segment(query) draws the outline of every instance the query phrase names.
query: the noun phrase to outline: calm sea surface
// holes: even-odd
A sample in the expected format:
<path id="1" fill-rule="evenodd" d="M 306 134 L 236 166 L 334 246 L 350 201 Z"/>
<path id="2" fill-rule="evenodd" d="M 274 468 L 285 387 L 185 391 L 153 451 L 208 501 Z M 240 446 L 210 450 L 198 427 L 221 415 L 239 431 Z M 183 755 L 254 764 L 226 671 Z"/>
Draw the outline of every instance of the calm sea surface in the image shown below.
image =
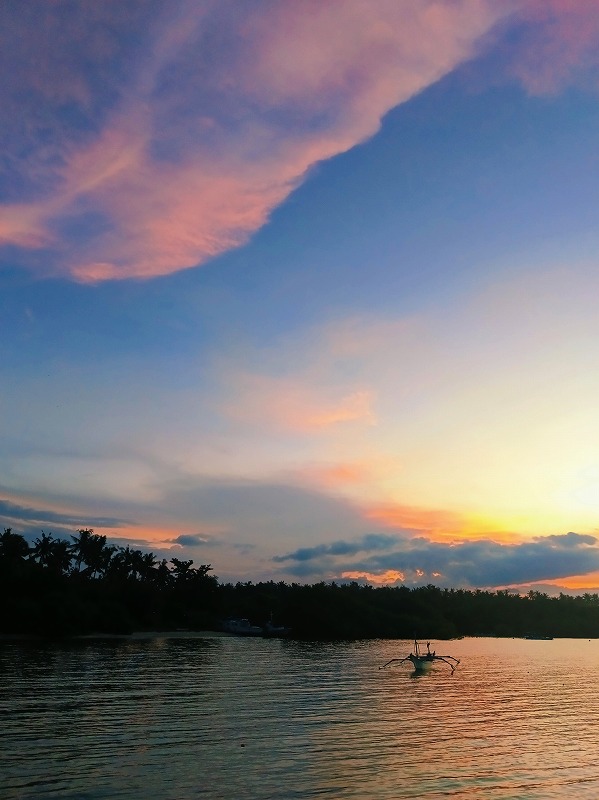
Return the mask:
<path id="1" fill-rule="evenodd" d="M 4 800 L 27 798 L 173 798 L 336 798 L 459 798 L 504 799 L 599 798 L 599 640 L 530 641 L 511 639 L 469 639 L 433 644 L 438 654 L 448 653 L 462 659 L 454 674 L 441 662 L 429 674 L 415 677 L 409 664 L 379 669 L 387 659 L 410 653 L 410 642 L 384 641 L 327 644 L 182 634 L 162 637 L 80 641 L 47 645 L 0 642 L 0 797 Z"/>

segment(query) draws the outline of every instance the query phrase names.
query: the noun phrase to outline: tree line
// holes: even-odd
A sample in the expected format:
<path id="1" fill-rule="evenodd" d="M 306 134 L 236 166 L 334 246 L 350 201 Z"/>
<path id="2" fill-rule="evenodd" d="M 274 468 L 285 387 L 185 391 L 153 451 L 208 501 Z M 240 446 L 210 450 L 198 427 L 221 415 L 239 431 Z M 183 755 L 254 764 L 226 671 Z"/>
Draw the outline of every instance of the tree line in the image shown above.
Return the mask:
<path id="1" fill-rule="evenodd" d="M 219 582 L 211 574 L 211 565 L 193 566 L 193 560 L 163 559 L 159 561 L 153 553 L 108 544 L 106 536 L 95 534 L 92 529 L 81 529 L 68 541 L 43 532 L 30 546 L 22 535 L 6 527 L 0 537 L 0 633 L 28 633 L 53 635 L 91 633 L 128 633 L 133 630 L 184 626 L 195 628 L 211 625 L 214 614 L 213 596 Z"/>
<path id="2" fill-rule="evenodd" d="M 226 618 L 243 617 L 258 625 L 270 620 L 291 627 L 293 637 L 308 639 L 401 638 L 446 639 L 462 636 L 514 636 L 599 637 L 599 595 L 589 593 L 576 597 L 564 594 L 554 597 L 534 590 L 525 595 L 505 590 L 491 591 L 441 588 L 431 585 L 419 587 L 375 587 L 355 582 L 302 584 L 270 581 L 256 582 L 220 583 L 209 564 L 194 565 L 192 560 L 158 559 L 153 553 L 108 544 L 105 536 L 95 534 L 92 529 L 81 529 L 68 541 L 43 532 L 30 546 L 24 537 L 7 527 L 0 536 L 0 633 L 54 636 L 93 633 L 130 633 L 135 630 L 218 629 Z"/>

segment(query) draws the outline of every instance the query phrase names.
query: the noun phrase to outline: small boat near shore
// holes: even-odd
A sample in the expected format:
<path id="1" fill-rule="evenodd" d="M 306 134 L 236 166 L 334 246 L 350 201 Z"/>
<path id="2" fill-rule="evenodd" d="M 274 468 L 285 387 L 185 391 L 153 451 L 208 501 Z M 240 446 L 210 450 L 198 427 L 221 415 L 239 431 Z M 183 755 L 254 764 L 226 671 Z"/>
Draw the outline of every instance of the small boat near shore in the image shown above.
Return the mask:
<path id="1" fill-rule="evenodd" d="M 262 626 L 252 625 L 247 618 L 233 618 L 225 620 L 222 624 L 223 631 L 239 636 L 263 636 L 263 630 Z"/>
<path id="2" fill-rule="evenodd" d="M 450 666 L 452 673 L 460 662 L 457 658 L 447 655 L 437 655 L 435 651 L 430 651 L 430 641 L 426 645 L 426 652 L 423 652 L 418 642 L 414 639 L 414 651 L 407 656 L 402 658 L 393 658 L 380 667 L 379 670 L 395 662 L 404 663 L 406 660 L 411 662 L 416 672 L 420 673 L 428 671 L 435 661 L 442 661 Z"/>
<path id="3" fill-rule="evenodd" d="M 272 618 L 263 625 L 254 625 L 246 618 L 229 618 L 222 623 L 222 630 L 233 635 L 240 636 L 252 636 L 270 638 L 282 638 L 290 635 L 291 630 L 288 626 L 274 624 Z"/>
<path id="4" fill-rule="evenodd" d="M 291 628 L 283 625 L 276 625 L 269 621 L 263 627 L 263 636 L 267 638 L 280 638 L 289 636 L 291 632 Z"/>

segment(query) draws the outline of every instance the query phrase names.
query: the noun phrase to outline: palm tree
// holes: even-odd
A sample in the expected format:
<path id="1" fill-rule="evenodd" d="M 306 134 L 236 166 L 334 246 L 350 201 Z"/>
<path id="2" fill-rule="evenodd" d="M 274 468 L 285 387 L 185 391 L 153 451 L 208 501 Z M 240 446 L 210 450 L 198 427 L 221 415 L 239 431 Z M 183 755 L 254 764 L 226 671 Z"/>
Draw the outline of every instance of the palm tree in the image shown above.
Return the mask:
<path id="1" fill-rule="evenodd" d="M 30 551 L 29 557 L 43 566 L 47 566 L 52 553 L 53 543 L 56 541 L 53 536 L 42 531 L 41 537 L 36 538 Z"/>
<path id="2" fill-rule="evenodd" d="M 143 581 L 151 581 L 155 578 L 156 569 L 155 569 L 157 562 L 153 552 L 148 552 L 141 555 L 139 562 L 139 575 Z"/>
<path id="3" fill-rule="evenodd" d="M 155 570 L 154 579 L 157 584 L 160 588 L 166 588 L 172 583 L 173 577 L 171 571 L 168 567 L 168 563 L 166 559 L 162 559 Z"/>
<path id="4" fill-rule="evenodd" d="M 88 551 L 86 561 L 92 578 L 96 576 L 102 569 L 108 556 L 105 552 L 107 548 L 105 535 L 98 535 L 94 534 L 91 539 L 88 546 Z M 111 553 L 114 551 L 108 547 Z"/>
<path id="5" fill-rule="evenodd" d="M 177 583 L 183 583 L 189 580 L 193 575 L 193 571 L 191 568 L 194 560 L 180 560 L 172 557 L 171 562 L 173 564 L 172 573 L 175 577 Z"/>
<path id="6" fill-rule="evenodd" d="M 144 552 L 134 549 L 130 551 L 130 572 L 133 579 L 141 578 L 146 569 L 145 564 Z"/>
<path id="7" fill-rule="evenodd" d="M 71 550 L 76 560 L 77 566 L 77 572 L 81 572 L 81 566 L 83 562 L 86 565 L 85 574 L 90 577 L 94 577 L 105 569 L 114 549 L 106 546 L 106 536 L 94 534 L 93 529 L 81 529 L 77 531 L 79 538 L 72 536 L 73 542 L 71 545 Z"/>
<path id="8" fill-rule="evenodd" d="M 105 545 L 101 551 L 97 559 L 97 572 L 104 577 L 108 574 L 114 553 L 117 551 L 117 546 Z"/>
<path id="9" fill-rule="evenodd" d="M 76 562 L 76 566 L 77 572 L 81 572 L 81 563 L 87 563 L 86 557 L 88 556 L 90 540 L 93 535 L 93 529 L 79 529 L 77 532 L 79 536 L 71 536 L 73 542 L 71 545 L 71 550 Z"/>
<path id="10" fill-rule="evenodd" d="M 70 572 L 72 557 L 70 544 L 65 539 L 54 539 L 52 543 L 51 549 L 47 559 L 47 566 L 51 571 L 62 575 L 66 575 Z"/>
<path id="11" fill-rule="evenodd" d="M 29 547 L 24 537 L 19 534 L 13 533 L 11 528 L 5 528 L 3 533 L 0 536 L 0 558 L 4 558 L 10 560 L 24 559 L 29 553 Z"/>
<path id="12" fill-rule="evenodd" d="M 117 547 L 115 552 L 110 561 L 107 573 L 111 576 L 117 578 L 129 578 L 133 565 L 133 553 L 128 544 L 125 548 L 121 547 Z"/>

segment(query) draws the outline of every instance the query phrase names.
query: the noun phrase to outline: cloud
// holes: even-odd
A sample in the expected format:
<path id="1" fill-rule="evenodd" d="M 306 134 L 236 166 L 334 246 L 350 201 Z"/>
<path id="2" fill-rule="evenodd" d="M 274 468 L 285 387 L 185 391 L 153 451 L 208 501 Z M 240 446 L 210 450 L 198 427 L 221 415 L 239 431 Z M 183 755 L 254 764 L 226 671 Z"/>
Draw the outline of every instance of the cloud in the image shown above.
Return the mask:
<path id="1" fill-rule="evenodd" d="M 513 274 L 434 313 L 397 321 L 366 316 L 323 326 L 254 351 L 244 347 L 244 365 L 233 360 L 224 367 L 231 376 L 255 368 L 256 380 L 232 380 L 227 384 L 243 417 L 239 432 L 255 434 L 258 451 L 269 441 L 283 470 L 287 464 L 277 448 L 285 415 L 295 409 L 282 388 L 294 393 L 301 412 L 360 390 L 372 396 L 377 425 L 364 424 L 367 419 L 329 426 L 317 440 L 311 429 L 292 450 L 294 462 L 288 467 L 290 479 L 352 496 L 379 527 L 421 530 L 436 539 L 441 535 L 516 539 L 519 534 L 552 533 L 574 527 L 586 531 L 594 525 L 592 511 L 597 502 L 596 455 L 592 447 L 599 430 L 593 402 L 599 388 L 588 345 L 599 333 L 591 289 L 598 286 L 596 265 L 592 261 L 532 269 L 525 263 L 515 264 Z M 572 281 L 573 268 L 580 279 Z"/>
<path id="2" fill-rule="evenodd" d="M 185 547 L 200 547 L 209 544 L 214 544 L 211 538 L 197 534 L 181 534 L 175 538 L 166 540 L 169 543 L 176 544 Z"/>
<path id="3" fill-rule="evenodd" d="M 31 543 L 43 532 L 50 533 L 56 538 L 63 538 L 70 542 L 72 535 L 81 528 L 92 528 L 97 533 L 109 534 L 123 528 L 129 533 L 129 529 L 136 527 L 136 522 L 120 517 L 98 514 L 88 510 L 84 512 L 67 511 L 58 511 L 47 507 L 26 505 L 4 498 L 0 500 L 0 529 L 9 528 L 22 535 Z M 134 546 L 139 544 L 147 548 L 150 544 L 149 540 L 133 539 L 127 536 L 127 541 Z M 111 543 L 123 544 L 123 540 L 117 539 Z"/>
<path id="4" fill-rule="evenodd" d="M 165 359 L 141 378 L 132 359 L 111 373 L 93 359 L 75 372 L 59 365 L 51 376 L 15 374 L 2 402 L 1 430 L 4 497 L 23 507 L 65 513 L 73 527 L 123 521 L 117 535 L 127 538 L 127 520 L 135 520 L 136 534 L 161 543 L 199 531 L 224 545 L 218 555 L 236 575 L 273 573 L 272 556 L 333 541 L 360 539 L 365 531 L 391 534 L 400 530 L 447 542 L 467 538 L 502 540 L 575 529 L 585 533 L 596 527 L 598 418 L 595 410 L 599 379 L 588 344 L 599 335 L 594 303 L 599 285 L 595 263 L 532 274 L 519 264 L 512 279 L 465 297 L 456 305 L 418 319 L 380 321 L 370 315 L 316 328 L 254 348 L 244 343 L 243 352 L 219 356 L 194 384 L 194 375 L 181 391 Z M 281 386 L 299 387 L 298 417 L 332 407 L 359 391 L 370 392 L 378 424 L 362 419 L 310 429 L 277 425 L 277 405 L 286 406 Z M 240 411 L 251 410 L 236 426 L 218 416 L 219 409 L 233 397 Z M 233 543 L 256 546 L 251 561 L 228 559 Z M 260 377 L 244 384 L 236 378 L 244 370 Z M 39 513 L 39 529 L 57 525 Z M 340 574 L 334 557 L 332 562 L 326 577 Z M 342 568 L 358 571 L 355 557 Z M 580 279 L 572 282 L 573 267 Z"/>
<path id="5" fill-rule="evenodd" d="M 3 499 L 0 503 L 0 518 L 6 527 L 13 527 L 32 540 L 44 529 L 67 539 L 78 527 L 93 527 L 97 532 L 108 534 L 111 542 L 147 548 L 169 559 L 173 547 L 183 549 L 191 559 L 199 548 L 211 554 L 217 573 L 225 580 L 244 580 L 250 572 L 253 579 L 360 580 L 376 584 L 403 583 L 410 585 L 432 584 L 450 587 L 501 587 L 565 581 L 571 576 L 591 575 L 599 570 L 599 540 L 595 535 L 575 533 L 539 536 L 530 541 L 502 542 L 487 538 L 469 541 L 457 536 L 450 542 L 433 540 L 424 526 L 399 528 L 392 532 L 374 527 L 367 514 L 368 506 L 302 486 L 275 482 L 212 478 L 164 474 L 159 492 L 153 500 L 116 504 L 114 508 L 127 509 L 127 519 L 136 519 L 134 538 L 130 523 L 122 517 L 56 511 Z M 174 517 L 184 534 L 159 527 Z M 196 533 L 198 523 L 206 533 Z M 416 508 L 411 520 L 420 518 Z"/>
<path id="6" fill-rule="evenodd" d="M 310 548 L 301 548 L 289 554 L 273 557 L 273 561 L 280 563 L 288 561 L 310 561 L 326 555 L 341 556 L 354 555 L 360 552 L 369 552 L 381 550 L 388 550 L 397 543 L 397 537 L 380 534 L 369 534 L 359 540 L 351 542 L 340 540 L 329 544 L 325 544 Z"/>
<path id="7" fill-rule="evenodd" d="M 507 72 L 521 81 L 531 94 L 552 94 L 573 83 L 580 83 L 596 90 L 599 77 L 599 18 L 596 5 L 588 0 L 524 0 L 516 17 L 517 24 L 510 33 L 509 39 L 502 43 L 502 56 L 505 60 Z"/>
<path id="8" fill-rule="evenodd" d="M 222 410 L 230 419 L 244 423 L 273 426 L 281 430 L 301 434 L 306 433 L 323 432 L 348 423 L 367 425 L 376 425 L 376 416 L 374 410 L 374 393 L 366 388 L 341 388 L 337 386 L 311 387 L 297 375 L 293 378 L 244 372 L 233 374 L 229 379 L 232 386 L 230 395 L 236 398 L 234 402 L 225 402 Z"/>
<path id="9" fill-rule="evenodd" d="M 566 583 L 557 582 L 553 583 L 541 583 L 522 584 L 515 588 L 508 587 L 509 590 L 522 594 L 528 594 L 530 591 L 543 593 L 552 596 L 558 596 L 562 594 L 570 596 L 581 596 L 585 594 L 599 594 L 599 588 L 597 584 L 598 578 L 596 574 L 583 579 L 587 582 L 580 586 L 572 585 L 569 579 Z"/>
<path id="10" fill-rule="evenodd" d="M 382 573 L 374 574 L 362 571 L 347 571 L 342 573 L 341 577 L 346 580 L 355 581 L 364 584 L 371 584 L 377 586 L 399 584 L 404 583 L 406 578 L 405 573 L 395 570 L 390 569 Z"/>
<path id="11" fill-rule="evenodd" d="M 34 522 L 42 527 L 46 527 L 58 524 L 62 527 L 67 526 L 72 526 L 76 528 L 85 527 L 112 528 L 134 524 L 120 518 L 92 515 L 85 519 L 79 514 L 64 512 L 57 512 L 53 510 L 24 506 L 5 499 L 0 499 L 0 519 L 2 524 L 8 527 L 25 522 L 29 523 Z"/>
<path id="12" fill-rule="evenodd" d="M 572 575 L 593 574 L 599 567 L 599 548 L 596 537 L 571 533 L 565 535 L 538 537 L 532 542 L 504 544 L 489 540 L 465 541 L 450 544 L 434 542 L 427 538 L 375 537 L 369 547 L 369 539 L 340 541 L 334 544 L 303 548 L 283 556 L 274 557 L 277 562 L 294 562 L 287 567 L 290 573 L 306 579 L 318 579 L 325 575 L 349 579 L 363 578 L 373 583 L 397 582 L 411 585 L 432 584 L 449 587 L 477 587 L 488 588 L 562 579 Z"/>
<path id="13" fill-rule="evenodd" d="M 329 538 L 342 531 L 357 535 L 364 523 L 358 506 L 346 500 L 303 487 L 272 480 L 222 479 L 198 476 L 190 476 L 163 484 L 161 496 L 156 500 L 156 507 L 177 509 L 178 518 L 186 521 L 201 520 L 202 529 L 213 531 L 210 538 L 232 543 L 249 542 L 264 545 L 276 541 L 303 541 L 308 544 L 318 538 Z"/>
<path id="14" fill-rule="evenodd" d="M 74 4 L 62 2 L 4 6 L 0 42 L 6 81 L 0 97 L 7 126 L 4 138 L 4 179 L 0 181 L 0 242 L 39 253 L 36 269 L 64 273 L 81 282 L 162 275 L 199 264 L 245 242 L 318 162 L 343 152 L 376 133 L 384 114 L 443 76 L 475 52 L 477 41 L 504 12 L 489 0 L 436 0 L 418 5 L 409 0 L 381 0 L 367 4 L 354 0 L 294 3 L 177 2 L 164 5 L 136 1 Z"/>
<path id="15" fill-rule="evenodd" d="M 597 537 L 587 534 L 580 534 L 573 532 L 568 532 L 567 534 L 559 535 L 551 535 L 544 537 L 535 537 L 535 541 L 544 543 L 555 548 L 577 548 L 583 545 L 594 545 L 597 541 Z"/>
<path id="16" fill-rule="evenodd" d="M 463 532 L 467 523 L 463 514 L 440 509 L 421 508 L 397 503 L 390 503 L 382 504 L 374 503 L 365 511 L 368 518 L 379 522 L 388 527 L 421 530 L 442 535 L 456 535 Z"/>

